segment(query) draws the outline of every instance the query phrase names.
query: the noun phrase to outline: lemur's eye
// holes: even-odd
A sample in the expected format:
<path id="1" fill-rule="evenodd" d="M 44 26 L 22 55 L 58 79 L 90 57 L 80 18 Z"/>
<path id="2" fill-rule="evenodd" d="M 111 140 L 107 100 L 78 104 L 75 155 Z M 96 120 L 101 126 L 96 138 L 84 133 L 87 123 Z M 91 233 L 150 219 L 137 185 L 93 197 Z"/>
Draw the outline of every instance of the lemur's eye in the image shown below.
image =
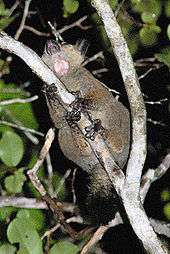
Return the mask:
<path id="1" fill-rule="evenodd" d="M 89 42 L 88 41 L 84 39 L 79 39 L 81 40 L 78 40 L 76 44 L 76 48 L 81 52 L 81 55 L 85 56 L 89 46 Z"/>
<path id="2" fill-rule="evenodd" d="M 53 40 L 49 40 L 46 42 L 45 49 L 46 50 L 44 50 L 46 54 L 51 55 L 52 55 L 60 51 L 61 49 L 61 45 L 55 41 Z"/>

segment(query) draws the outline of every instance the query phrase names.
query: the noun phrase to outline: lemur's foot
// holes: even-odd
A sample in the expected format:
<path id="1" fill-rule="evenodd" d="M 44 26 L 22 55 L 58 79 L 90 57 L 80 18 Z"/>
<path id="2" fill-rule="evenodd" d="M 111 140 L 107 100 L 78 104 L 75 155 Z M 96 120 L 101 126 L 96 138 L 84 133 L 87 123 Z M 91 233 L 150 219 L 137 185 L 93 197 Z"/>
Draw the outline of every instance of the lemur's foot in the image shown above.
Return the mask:
<path id="1" fill-rule="evenodd" d="M 72 108 L 72 110 L 66 113 L 66 119 L 68 123 L 71 127 L 74 127 L 77 122 L 81 119 L 81 115 L 82 111 L 83 113 L 87 111 L 89 108 L 89 104 L 88 100 L 83 98 L 79 97 L 79 92 L 72 92 L 76 97 L 75 101 L 71 104 Z"/>
<path id="2" fill-rule="evenodd" d="M 57 89 L 56 85 L 53 83 L 50 85 L 44 84 L 41 90 L 43 92 L 44 92 L 49 102 L 49 103 L 54 102 L 55 102 L 57 98 L 56 96 L 58 92 Z"/>
<path id="3" fill-rule="evenodd" d="M 67 121 L 67 122 L 71 127 L 75 127 L 77 122 L 81 119 L 81 111 L 79 110 L 77 110 L 73 108 L 71 111 L 67 112 L 65 117 Z"/>
<path id="4" fill-rule="evenodd" d="M 100 119 L 97 119 L 93 120 L 92 124 L 86 127 L 85 126 L 86 135 L 85 133 L 86 138 L 88 138 L 92 140 L 93 141 L 94 141 L 97 134 L 100 133 L 102 134 L 104 130 L 104 129 L 101 124 L 101 120 Z"/>

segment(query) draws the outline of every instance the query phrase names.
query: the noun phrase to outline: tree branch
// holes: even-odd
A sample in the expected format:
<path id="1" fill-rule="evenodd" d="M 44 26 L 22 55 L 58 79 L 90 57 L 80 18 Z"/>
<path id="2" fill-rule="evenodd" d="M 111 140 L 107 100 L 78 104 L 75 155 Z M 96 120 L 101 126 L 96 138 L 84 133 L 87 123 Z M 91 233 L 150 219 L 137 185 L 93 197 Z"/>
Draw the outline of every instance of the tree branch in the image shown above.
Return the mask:
<path id="1" fill-rule="evenodd" d="M 15 35 L 15 39 L 18 40 L 24 28 L 25 23 L 28 13 L 30 4 L 32 0 L 25 0 L 25 4 L 23 16 L 19 27 Z"/>
<path id="2" fill-rule="evenodd" d="M 157 168 L 155 169 L 148 169 L 148 171 L 143 175 L 141 183 L 141 187 L 140 194 L 142 202 L 144 202 L 146 195 L 152 183 L 157 180 L 161 178 L 167 171 L 170 167 L 170 153 L 168 153 Z"/>
<path id="3" fill-rule="evenodd" d="M 10 207 L 26 208 L 43 209 L 48 209 L 48 208 L 45 202 L 40 200 L 38 200 L 34 198 L 19 197 L 7 196 L 0 196 L 0 207 L 7 207 L 12 206 Z"/>
<path id="4" fill-rule="evenodd" d="M 0 48 L 1 48 L 20 57 L 32 70 L 35 73 L 47 84 L 50 85 L 53 83 L 57 86 L 58 92 L 58 94 L 62 101 L 67 105 L 71 104 L 74 100 L 75 99 L 73 95 L 67 91 L 63 84 L 60 81 L 55 75 L 47 66 L 35 52 L 28 47 L 21 43 L 15 40 L 3 32 L 0 32 Z"/>
<path id="5" fill-rule="evenodd" d="M 170 223 L 167 224 L 166 222 L 157 220 L 150 218 L 150 221 L 155 231 L 159 234 L 161 234 L 167 236 L 169 239 L 170 237 Z"/>
<path id="6" fill-rule="evenodd" d="M 150 253 L 157 254 L 164 254 L 169 252 L 166 249 L 162 244 L 153 230 L 141 204 L 139 193 L 140 191 L 140 182 L 143 166 L 145 161 L 146 153 L 146 115 L 145 106 L 137 77 L 132 59 L 126 42 L 119 26 L 113 13 L 111 8 L 106 0 L 92 0 L 93 4 L 97 11 L 99 15 L 102 19 L 105 27 L 106 32 L 109 38 L 113 48 L 113 50 L 118 62 L 129 100 L 131 110 L 132 122 L 132 144 L 129 161 L 128 161 L 126 178 L 125 183 L 122 187 L 120 195 L 122 197 L 126 212 L 132 226 L 135 232 L 143 244 L 145 249 Z"/>
<path id="7" fill-rule="evenodd" d="M 92 27 L 90 26 L 81 25 L 83 24 L 81 23 L 87 19 L 87 16 L 83 16 L 83 17 L 77 20 L 71 24 L 69 25 L 67 25 L 56 31 L 61 34 L 62 33 L 74 27 L 78 27 L 83 30 L 86 30 Z"/>
<path id="8" fill-rule="evenodd" d="M 0 196 L 0 207 L 13 207 L 33 209 L 48 209 L 47 203 L 43 201 L 35 198 L 20 197 L 10 196 Z M 76 207 L 76 206 L 71 203 L 65 202 L 63 202 L 61 208 L 62 211 L 65 212 L 73 213 Z"/>
<path id="9" fill-rule="evenodd" d="M 28 98 L 24 99 L 20 98 L 16 98 L 7 100 L 0 101 L 0 106 L 8 105 L 18 103 L 28 103 L 34 101 L 38 99 L 38 97 L 36 94 L 35 96 Z"/>
<path id="10" fill-rule="evenodd" d="M 49 33 L 42 32 L 38 30 L 33 27 L 26 25 L 24 25 L 24 29 L 29 31 L 39 36 L 50 37 L 51 34 Z"/>
<path id="11" fill-rule="evenodd" d="M 42 137 L 45 135 L 41 132 L 37 131 L 33 129 L 28 128 L 21 125 L 20 125 L 6 121 L 0 120 L 0 126 L 2 124 L 8 126 L 21 130 L 25 132 L 29 132 L 37 135 Z"/>

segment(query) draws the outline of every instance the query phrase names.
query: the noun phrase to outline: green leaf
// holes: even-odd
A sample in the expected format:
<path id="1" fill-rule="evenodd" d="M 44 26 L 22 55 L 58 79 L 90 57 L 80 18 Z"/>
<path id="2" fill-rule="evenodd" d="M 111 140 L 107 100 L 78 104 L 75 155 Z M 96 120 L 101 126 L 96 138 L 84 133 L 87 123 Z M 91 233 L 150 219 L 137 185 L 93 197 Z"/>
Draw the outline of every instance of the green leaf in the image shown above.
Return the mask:
<path id="1" fill-rule="evenodd" d="M 166 190 L 164 190 L 161 194 L 161 199 L 165 202 L 170 201 L 170 191 Z"/>
<path id="2" fill-rule="evenodd" d="M 23 156 L 24 151 L 24 147 L 23 142 L 19 135 L 13 132 L 7 131 L 3 134 L 3 135 L 0 141 L 0 158 L 3 162 L 5 164 L 10 167 L 18 165 L 21 160 Z"/>
<path id="3" fill-rule="evenodd" d="M 10 244 L 6 243 L 7 244 L 3 244 L 0 248 L 0 254 L 15 254 L 16 252 L 16 247 Z"/>
<path id="4" fill-rule="evenodd" d="M 5 8 L 5 5 L 2 0 L 0 2 L 0 16 L 8 16 L 10 12 L 9 10 Z"/>
<path id="5" fill-rule="evenodd" d="M 26 92 L 20 88 L 19 87 L 18 88 L 16 84 L 12 83 L 4 83 L 4 81 L 2 80 L 0 80 L 0 100 L 4 100 L 16 98 L 23 98 L 27 97 L 25 95 Z M 4 62 L 4 61 L 0 59 L 0 64 L 1 64 L 0 66 L 2 66 Z"/>
<path id="6" fill-rule="evenodd" d="M 31 103 L 27 103 L 23 104 L 16 103 L 11 105 L 1 106 L 1 109 L 0 116 L 4 118 L 4 119 L 9 118 L 13 121 L 16 119 L 19 120 L 17 121 L 22 123 L 20 124 L 25 126 L 25 127 L 37 129 L 38 128 L 38 124 L 33 111 L 32 109 L 32 105 Z M 16 98 L 25 98 L 27 97 L 27 93 L 22 89 L 17 87 L 16 84 L 12 83 L 5 84 L 1 79 L 0 84 L 0 100 L 4 100 Z M 6 115 L 6 109 L 9 112 L 7 116 Z"/>
<path id="7" fill-rule="evenodd" d="M 45 223 L 45 219 L 44 214 L 41 210 L 35 209 L 22 209 L 17 213 L 17 217 L 22 219 L 23 218 L 27 217 L 27 218 L 30 222 L 35 230 L 39 231 L 44 227 Z"/>
<path id="8" fill-rule="evenodd" d="M 13 132 L 13 129 L 11 127 L 4 125 L 0 123 L 0 133 L 7 132 L 8 131 Z"/>
<path id="9" fill-rule="evenodd" d="M 168 47 L 164 49 L 160 52 L 162 53 L 159 53 L 155 54 L 156 59 L 161 62 L 162 62 L 170 68 L 170 47 Z"/>
<path id="10" fill-rule="evenodd" d="M 50 250 L 50 254 L 76 254 L 80 251 L 79 250 L 78 246 L 66 241 L 58 241 L 57 243 L 53 245 L 53 246 Z"/>
<path id="11" fill-rule="evenodd" d="M 155 42 L 156 44 L 157 38 L 157 33 L 149 27 L 144 27 L 142 28 L 141 28 L 139 33 L 140 37 L 140 39 L 143 45 L 150 46 L 154 44 Z"/>
<path id="12" fill-rule="evenodd" d="M 170 23 L 167 28 L 167 35 L 170 41 Z"/>
<path id="13" fill-rule="evenodd" d="M 37 232 L 34 228 L 29 218 L 29 211 L 27 214 L 27 211 L 22 211 L 22 214 L 20 211 L 20 215 L 18 212 L 18 216 L 9 224 L 7 231 L 7 236 L 10 243 L 19 243 L 20 249 L 18 253 L 27 254 L 43 254 L 42 246 L 42 242 Z"/>
<path id="14" fill-rule="evenodd" d="M 57 195 L 60 200 L 64 200 L 64 199 L 66 195 L 66 191 L 65 184 L 64 182 L 58 190 L 58 188 L 61 182 L 62 176 L 61 176 L 58 174 L 54 174 L 52 179 L 52 183 L 54 190 L 54 192 L 58 192 L 58 193 Z"/>
<path id="15" fill-rule="evenodd" d="M 71 14 L 75 13 L 78 9 L 79 5 L 79 2 L 76 0 L 64 0 L 63 3 L 64 17 L 66 17 L 70 14 Z"/>
<path id="16" fill-rule="evenodd" d="M 4 208 L 0 208 L 0 221 L 4 221 L 8 219 L 9 219 L 9 218 L 13 213 L 17 211 L 17 208 L 13 207 L 2 207 Z"/>
<path id="17" fill-rule="evenodd" d="M 159 26 L 155 25 L 151 25 L 150 28 L 150 29 L 156 33 L 160 33 L 161 32 L 161 28 Z"/>
<path id="18" fill-rule="evenodd" d="M 170 203 L 167 203 L 164 207 L 164 209 L 163 210 L 165 215 L 168 220 L 170 220 Z"/>
<path id="19" fill-rule="evenodd" d="M 109 5 L 111 6 L 112 10 L 115 10 L 116 7 L 118 2 L 117 0 L 109 0 Z"/>
<path id="20" fill-rule="evenodd" d="M 2 76 L 3 75 L 11 73 L 10 72 L 10 70 L 8 62 L 1 59 L 0 60 L 0 68 Z"/>
<path id="21" fill-rule="evenodd" d="M 4 18 L 0 18 L 0 29 L 3 30 L 14 20 L 14 17 L 2 17 Z"/>
<path id="22" fill-rule="evenodd" d="M 146 12 L 152 13 L 153 14 L 157 16 L 158 17 L 160 15 L 162 7 L 162 3 L 160 2 L 163 0 L 144 0 L 140 1 L 135 1 L 135 4 L 132 0 L 133 7 L 132 5 L 133 10 L 139 13 Z"/>
<path id="23" fill-rule="evenodd" d="M 26 103 L 22 104 L 15 104 L 4 106 L 4 108 L 11 112 L 12 117 L 10 118 L 15 119 L 17 119 L 20 123 L 21 121 L 21 125 L 25 126 L 25 127 L 37 129 L 38 128 L 38 124 L 32 109 L 32 107 L 31 103 Z"/>
<path id="24" fill-rule="evenodd" d="M 1 8 L 1 5 L 0 8 L 0 16 L 8 16 L 10 12 L 8 9 L 5 9 Z"/>
<path id="25" fill-rule="evenodd" d="M 167 0 L 165 3 L 165 13 L 167 17 L 170 17 L 170 0 Z"/>
<path id="26" fill-rule="evenodd" d="M 131 3 L 135 5 L 140 3 L 142 0 L 131 0 Z"/>
<path id="27" fill-rule="evenodd" d="M 15 193 L 20 193 L 22 192 L 22 188 L 24 183 L 26 180 L 26 178 L 23 171 L 25 170 L 22 168 L 18 170 L 14 173 L 14 175 L 9 176 L 5 178 L 5 187 L 8 193 L 17 194 Z"/>
<path id="28" fill-rule="evenodd" d="M 143 12 L 141 16 L 142 21 L 145 23 L 151 24 L 156 22 L 157 17 L 156 16 L 154 13 L 147 12 Z"/>

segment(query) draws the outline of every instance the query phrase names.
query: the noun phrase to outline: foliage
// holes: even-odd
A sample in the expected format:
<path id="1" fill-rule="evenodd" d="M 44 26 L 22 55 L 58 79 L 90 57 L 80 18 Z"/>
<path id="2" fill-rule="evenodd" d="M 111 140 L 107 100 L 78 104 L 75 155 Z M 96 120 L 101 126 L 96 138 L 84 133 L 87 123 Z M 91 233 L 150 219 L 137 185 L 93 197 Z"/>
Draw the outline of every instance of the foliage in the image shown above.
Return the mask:
<path id="1" fill-rule="evenodd" d="M 68 254 L 77 254 L 79 250 L 79 248 L 75 245 L 69 242 L 65 241 L 58 241 L 57 243 L 53 245 L 53 246 L 50 250 L 50 254 L 61 254 L 59 253 Z"/>
<path id="2" fill-rule="evenodd" d="M 77 0 L 63 0 L 63 14 L 66 19 L 70 14 L 73 14 L 78 10 L 79 6 L 79 1 Z"/>
<path id="3" fill-rule="evenodd" d="M 170 191 L 168 190 L 164 190 L 163 192 L 162 190 L 161 197 L 161 198 L 165 204 L 163 210 L 165 216 L 169 221 L 170 219 Z"/>
<path id="4" fill-rule="evenodd" d="M 10 167 L 18 165 L 21 160 L 23 156 L 24 149 L 23 144 L 23 142 L 19 135 L 15 133 L 10 131 L 5 131 L 7 132 L 4 132 L 2 137 L 0 141 L 0 157 L 3 162 L 4 163 L 8 166 Z"/>
<path id="5" fill-rule="evenodd" d="M 168 47 L 163 49 L 162 49 L 160 53 L 156 53 L 155 56 L 160 62 L 162 62 L 170 68 L 170 47 Z"/>
<path id="6" fill-rule="evenodd" d="M 0 0 L 0 30 L 2 30 L 6 28 L 14 19 L 14 17 L 10 17 L 9 15 L 10 13 L 9 9 L 5 8 L 5 5 L 2 0 Z"/>
<path id="7" fill-rule="evenodd" d="M 15 254 L 16 252 L 16 247 L 10 244 L 6 243 L 7 244 L 3 244 L 0 248 L 0 254 Z"/>
<path id="8" fill-rule="evenodd" d="M 164 24 L 159 24 L 159 19 L 161 16 L 166 14 L 169 18 L 169 11 L 170 1 L 152 0 L 142 0 L 144 1 L 136 0 L 126 1 L 126 3 L 122 7 L 119 12 L 118 19 L 125 37 L 127 41 L 132 54 L 134 55 L 142 45 L 146 47 L 150 47 L 157 44 L 160 34 L 162 30 L 162 25 Z M 107 36 L 102 23 L 101 24 L 100 19 L 96 13 L 92 17 L 96 24 L 98 24 L 98 28 L 103 42 L 105 43 L 106 47 L 108 47 L 109 43 Z M 113 10 L 117 9 L 117 1 L 111 0 L 110 1 Z M 169 24 L 166 29 L 167 29 L 167 43 L 168 43 L 170 31 Z M 163 62 L 169 67 L 169 63 L 166 61 Z M 163 59 L 164 59 L 164 55 L 161 54 Z M 160 58 L 156 57 L 160 61 L 161 55 Z"/>
<path id="9" fill-rule="evenodd" d="M 17 253 L 28 254 L 32 254 L 36 253 L 37 254 L 43 254 L 42 246 L 42 242 L 36 229 L 35 228 L 34 224 L 32 223 L 29 211 L 21 210 L 17 213 L 17 217 L 9 224 L 7 232 L 8 239 L 11 244 L 15 243 L 19 243 L 19 252 Z"/>

